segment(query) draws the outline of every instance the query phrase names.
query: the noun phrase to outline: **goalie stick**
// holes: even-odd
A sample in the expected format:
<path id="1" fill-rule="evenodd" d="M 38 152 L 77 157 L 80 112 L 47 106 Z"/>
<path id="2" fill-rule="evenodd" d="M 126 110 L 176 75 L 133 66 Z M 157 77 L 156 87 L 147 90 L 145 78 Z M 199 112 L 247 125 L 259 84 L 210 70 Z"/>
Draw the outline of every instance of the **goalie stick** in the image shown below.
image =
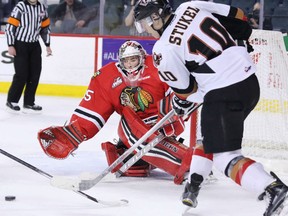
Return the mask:
<path id="1" fill-rule="evenodd" d="M 30 164 L 11 154 L 1 149 L 0 148 L 0 153 L 21 164 L 42 175 L 46 177 L 47 178 L 52 179 L 53 177 L 53 176 L 45 172 Z M 126 205 L 128 202 L 128 200 L 110 201 L 105 201 L 97 199 L 81 191 L 75 191 L 74 189 L 74 192 L 87 198 L 97 203 L 107 206 L 117 206 Z"/>
<path id="2" fill-rule="evenodd" d="M 81 179 L 80 177 L 79 181 L 74 182 L 73 181 L 72 186 L 70 182 L 65 185 L 65 183 L 66 182 L 61 181 L 61 185 L 64 185 L 65 189 L 70 189 L 80 191 L 87 190 L 93 187 L 112 171 L 112 170 L 125 160 L 129 155 L 133 153 L 134 150 L 138 147 L 157 130 L 162 127 L 165 122 L 174 115 L 174 110 L 172 110 L 168 113 L 157 123 L 148 131 L 130 148 L 126 151 L 116 160 L 108 167 L 101 173 L 95 177 L 94 177 L 90 179 Z"/>
<path id="3" fill-rule="evenodd" d="M 161 133 L 157 136 L 144 147 L 139 151 L 124 164 L 119 170 L 115 172 L 115 174 L 117 178 L 124 174 L 128 169 L 132 166 L 147 153 L 152 149 L 161 141 L 166 137 Z M 202 103 L 201 103 L 197 105 L 192 109 L 191 109 L 189 113 L 183 117 L 183 119 L 187 119 L 190 115 L 202 105 Z"/>

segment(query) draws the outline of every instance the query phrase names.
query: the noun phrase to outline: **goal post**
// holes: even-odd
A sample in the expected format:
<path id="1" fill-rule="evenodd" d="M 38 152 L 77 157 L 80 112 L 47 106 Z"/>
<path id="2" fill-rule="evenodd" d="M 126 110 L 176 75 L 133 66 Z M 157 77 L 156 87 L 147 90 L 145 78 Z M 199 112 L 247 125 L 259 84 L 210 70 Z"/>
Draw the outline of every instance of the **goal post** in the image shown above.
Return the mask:
<path id="1" fill-rule="evenodd" d="M 257 68 L 256 74 L 259 80 L 260 86 L 260 99 L 257 105 L 245 121 L 242 148 L 243 146 L 243 154 L 249 157 L 254 158 L 263 163 L 268 168 L 274 170 L 282 170 L 288 173 L 288 58 L 282 33 L 277 31 L 253 30 L 251 37 L 249 39 L 250 44 L 253 46 L 254 50 L 250 55 Z M 199 119 L 199 116 L 192 116 L 191 126 L 190 145 L 194 145 L 196 142 L 198 123 L 195 123 L 195 119 Z"/>

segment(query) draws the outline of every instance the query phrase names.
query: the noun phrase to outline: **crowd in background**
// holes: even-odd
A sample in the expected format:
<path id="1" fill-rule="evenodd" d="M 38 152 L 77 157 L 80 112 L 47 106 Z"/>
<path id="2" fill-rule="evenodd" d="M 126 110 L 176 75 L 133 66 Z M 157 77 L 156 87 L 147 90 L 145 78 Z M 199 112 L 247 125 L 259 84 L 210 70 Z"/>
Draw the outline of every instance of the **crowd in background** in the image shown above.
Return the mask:
<path id="1" fill-rule="evenodd" d="M 48 0 L 39 0 L 42 1 L 48 2 L 47 7 L 48 13 L 51 20 L 51 33 L 93 34 L 130 36 L 149 36 L 147 33 L 139 34 L 134 27 L 133 16 L 133 10 L 136 0 L 105 0 L 105 5 L 101 7 L 100 0 L 59 0 L 59 3 L 52 3 Z M 266 0 L 263 8 L 264 18 L 262 27 L 259 24 L 259 17 L 261 6 L 258 0 L 208 0 L 218 3 L 223 3 L 242 8 L 249 19 L 249 21 L 254 29 L 275 30 L 281 31 L 285 34 L 288 30 L 288 0 Z M 15 5 L 20 0 L 0 0 L 0 19 L 2 32 L 5 27 L 5 23 Z M 187 0 L 170 0 L 171 5 L 174 9 Z M 101 23 L 101 9 L 103 14 L 103 18 Z"/>

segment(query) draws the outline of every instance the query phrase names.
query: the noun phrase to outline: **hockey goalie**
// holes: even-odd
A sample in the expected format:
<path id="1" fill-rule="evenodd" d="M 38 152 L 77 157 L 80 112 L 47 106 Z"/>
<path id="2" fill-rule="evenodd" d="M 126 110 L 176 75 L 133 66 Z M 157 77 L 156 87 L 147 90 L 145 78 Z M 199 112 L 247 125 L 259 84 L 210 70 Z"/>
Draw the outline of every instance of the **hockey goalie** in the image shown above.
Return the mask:
<path id="1" fill-rule="evenodd" d="M 67 157 L 78 148 L 83 141 L 90 139 L 98 133 L 112 114 L 116 111 L 121 117 L 118 128 L 119 141 L 117 143 L 103 142 L 101 146 L 105 153 L 107 159 L 108 165 L 111 165 L 114 161 L 137 141 L 158 121 L 171 109 L 170 102 L 173 96 L 168 86 L 164 82 L 160 81 L 157 70 L 153 64 L 152 56 L 147 55 L 143 47 L 137 41 L 126 41 L 119 49 L 118 62 L 109 63 L 96 72 L 91 79 L 87 92 L 77 108 L 74 111 L 69 124 L 65 126 L 49 127 L 38 132 L 38 139 L 43 150 L 49 156 L 58 159 L 63 159 Z M 189 170 L 192 153 L 192 149 L 178 141 L 178 136 L 184 131 L 184 121 L 179 117 L 175 116 L 165 123 L 161 129 L 150 136 L 143 144 L 144 145 L 150 141 L 160 133 L 164 133 L 165 138 L 122 175 L 127 176 L 148 176 L 153 168 L 158 168 L 174 176 L 174 184 L 182 184 L 185 175 Z M 129 156 L 118 166 L 111 172 L 116 172 L 129 158 Z M 137 149 L 133 152 L 135 153 L 141 149 Z"/>

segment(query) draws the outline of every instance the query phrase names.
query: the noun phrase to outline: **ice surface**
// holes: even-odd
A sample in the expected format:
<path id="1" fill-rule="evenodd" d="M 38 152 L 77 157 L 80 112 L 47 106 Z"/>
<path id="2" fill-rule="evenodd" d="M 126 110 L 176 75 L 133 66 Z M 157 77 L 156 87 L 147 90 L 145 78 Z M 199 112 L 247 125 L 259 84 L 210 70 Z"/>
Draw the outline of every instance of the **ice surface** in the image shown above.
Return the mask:
<path id="1" fill-rule="evenodd" d="M 180 203 L 180 198 L 184 185 L 175 185 L 171 176 L 159 170 L 154 170 L 148 178 L 133 178 L 105 179 L 85 193 L 104 201 L 113 201 L 123 199 L 129 200 L 129 205 L 121 207 L 107 207 L 96 203 L 72 191 L 56 188 L 50 185 L 49 179 L 1 154 L 0 155 L 0 216 L 148 216 L 181 216 L 186 207 Z M 119 118 L 115 113 L 96 137 L 80 145 L 75 156 L 61 161 L 46 157 L 36 139 L 38 130 L 53 125 L 63 125 L 78 104 L 80 99 L 53 97 L 36 97 L 38 104 L 43 106 L 43 114 L 37 115 L 25 114 L 21 113 L 17 115 L 7 113 L 5 109 L 6 94 L 0 94 L 0 148 L 52 175 L 58 175 L 77 176 L 84 172 L 101 173 L 107 166 L 104 153 L 100 147 L 101 142 L 110 141 L 118 137 L 116 131 Z M 265 208 L 264 202 L 256 202 L 257 195 L 245 191 L 224 176 L 214 171 L 218 181 L 204 186 L 200 193 L 198 207 L 189 211 L 186 216 L 262 216 Z M 17 196 L 15 201 L 4 201 L 7 195 Z M 288 183 L 288 174 L 278 173 Z M 185 139 L 189 140 L 186 132 Z"/>

